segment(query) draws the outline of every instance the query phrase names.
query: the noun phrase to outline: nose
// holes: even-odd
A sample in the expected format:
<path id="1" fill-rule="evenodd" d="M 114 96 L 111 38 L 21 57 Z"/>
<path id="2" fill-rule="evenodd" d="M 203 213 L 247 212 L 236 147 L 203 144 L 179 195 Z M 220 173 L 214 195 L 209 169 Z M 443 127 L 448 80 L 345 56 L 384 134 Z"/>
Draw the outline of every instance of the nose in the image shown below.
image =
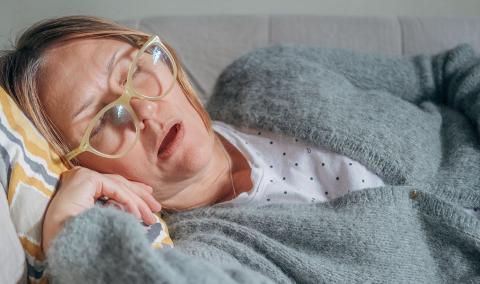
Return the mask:
<path id="1" fill-rule="evenodd" d="M 140 130 L 141 130 L 146 127 L 145 126 L 147 122 L 148 121 L 154 119 L 158 109 L 158 102 L 147 100 L 135 98 L 132 98 L 130 102 L 130 103 L 140 122 Z"/>

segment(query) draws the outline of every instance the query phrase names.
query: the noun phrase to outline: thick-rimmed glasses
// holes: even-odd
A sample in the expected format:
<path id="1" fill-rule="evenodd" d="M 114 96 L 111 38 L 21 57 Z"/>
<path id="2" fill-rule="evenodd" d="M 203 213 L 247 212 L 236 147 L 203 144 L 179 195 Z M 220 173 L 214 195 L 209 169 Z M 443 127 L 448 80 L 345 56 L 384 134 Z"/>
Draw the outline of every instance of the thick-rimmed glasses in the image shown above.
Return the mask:
<path id="1" fill-rule="evenodd" d="M 69 161 L 81 153 L 87 151 L 106 158 L 119 158 L 125 155 L 131 150 L 138 140 L 139 136 L 139 120 L 132 108 L 130 102 L 132 98 L 152 100 L 159 100 L 169 93 L 173 87 L 177 78 L 177 67 L 172 55 L 161 41 L 158 36 L 151 36 L 140 49 L 135 56 L 128 70 L 127 78 L 126 82 L 123 86 L 123 94 L 118 98 L 100 110 L 90 122 L 85 131 L 78 147 L 68 153 L 65 158 Z"/>

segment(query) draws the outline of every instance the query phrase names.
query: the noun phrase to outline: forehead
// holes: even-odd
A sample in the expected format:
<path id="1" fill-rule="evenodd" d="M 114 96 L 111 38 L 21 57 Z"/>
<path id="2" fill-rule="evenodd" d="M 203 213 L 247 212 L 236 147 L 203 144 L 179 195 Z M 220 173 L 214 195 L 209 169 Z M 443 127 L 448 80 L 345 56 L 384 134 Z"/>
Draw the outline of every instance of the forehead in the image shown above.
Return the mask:
<path id="1" fill-rule="evenodd" d="M 82 84 L 84 77 L 94 77 L 105 71 L 105 64 L 115 52 L 120 48 L 129 48 L 128 44 L 117 40 L 109 39 L 79 39 L 57 44 L 53 46 L 46 51 L 42 67 L 42 74 L 50 90 L 60 91 L 65 85 Z"/>
<path id="2" fill-rule="evenodd" d="M 46 68 L 53 67 L 60 65 L 66 61 L 70 63 L 74 63 L 78 61 L 78 59 L 90 59 L 90 60 L 82 62 L 82 64 L 94 63 L 101 56 L 110 53 L 118 47 L 127 44 L 117 40 L 109 39 L 77 39 L 55 44 L 53 46 L 49 47 L 45 54 L 46 60 Z"/>

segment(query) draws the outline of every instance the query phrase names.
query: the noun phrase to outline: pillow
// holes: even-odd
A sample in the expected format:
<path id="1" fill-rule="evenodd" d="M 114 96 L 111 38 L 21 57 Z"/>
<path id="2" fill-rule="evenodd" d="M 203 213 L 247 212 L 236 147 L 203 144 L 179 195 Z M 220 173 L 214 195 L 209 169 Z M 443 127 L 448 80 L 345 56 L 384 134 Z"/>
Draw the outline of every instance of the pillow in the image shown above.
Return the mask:
<path id="1" fill-rule="evenodd" d="M 0 237 L 0 261 L 2 265 L 0 265 L 0 283 L 26 283 L 26 263 L 23 249 L 17 237 L 16 231 L 10 218 L 9 209 L 7 201 L 6 194 L 1 194 L 6 191 L 0 183 L 0 226 L 1 230 Z"/>
<path id="2" fill-rule="evenodd" d="M 55 190 L 60 175 L 66 168 L 47 142 L 4 90 L 0 87 L 0 182 L 3 189 L 0 193 L 5 195 L 9 210 L 9 217 L 2 216 L 1 220 L 11 220 L 18 239 L 25 253 L 28 279 L 33 282 L 45 280 L 44 272 L 46 263 L 44 255 L 41 250 L 42 219 L 49 201 Z M 147 236 L 154 248 L 160 248 L 165 245 L 173 246 L 165 222 L 157 216 L 158 222 L 151 226 L 145 227 Z M 5 244 L 2 237 L 0 246 L 5 246 L 11 249 L 19 245 L 14 243 Z M 25 271 L 9 271 L 9 275 L 23 275 Z M 0 224 L 3 233 L 3 228 L 8 228 L 12 224 Z M 3 259 L 2 264 L 12 260 Z M 24 267 L 16 265 L 20 269 L 24 269 Z M 2 259 L 4 257 L 2 249 Z"/>

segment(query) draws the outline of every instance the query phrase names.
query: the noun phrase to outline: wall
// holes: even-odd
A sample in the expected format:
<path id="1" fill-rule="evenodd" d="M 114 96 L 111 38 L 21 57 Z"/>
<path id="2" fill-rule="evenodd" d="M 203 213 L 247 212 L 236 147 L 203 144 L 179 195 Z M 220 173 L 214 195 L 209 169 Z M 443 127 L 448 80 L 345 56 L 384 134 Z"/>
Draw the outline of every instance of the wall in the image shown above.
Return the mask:
<path id="1" fill-rule="evenodd" d="M 161 0 L 81 0 L 77 1 L 47 0 L 1 0 L 0 19 L 0 47 L 5 47 L 23 29 L 35 22 L 44 18 L 75 14 L 87 14 L 106 17 L 116 20 L 158 15 L 229 14 L 285 14 L 289 13 L 302 14 L 369 15 L 391 16 L 396 15 L 470 17 L 480 17 L 480 0 L 474 0 L 298 0 L 294 1 L 274 0 L 176 0 L 169 1 Z"/>

